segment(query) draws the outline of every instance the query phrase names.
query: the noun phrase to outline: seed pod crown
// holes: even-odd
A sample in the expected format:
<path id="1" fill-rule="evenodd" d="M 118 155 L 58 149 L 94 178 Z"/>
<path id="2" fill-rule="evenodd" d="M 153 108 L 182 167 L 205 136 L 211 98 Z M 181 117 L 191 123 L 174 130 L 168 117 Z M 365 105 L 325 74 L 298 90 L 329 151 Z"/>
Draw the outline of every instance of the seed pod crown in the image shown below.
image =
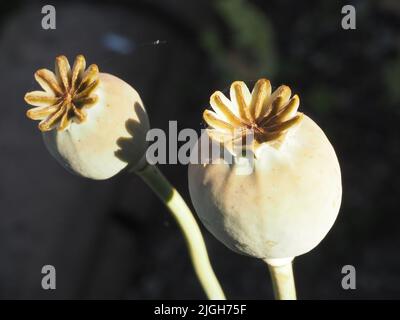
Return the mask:
<path id="1" fill-rule="evenodd" d="M 55 73 L 47 69 L 40 69 L 35 74 L 35 79 L 45 91 L 38 91 L 28 92 L 25 96 L 25 102 L 36 107 L 27 111 L 27 116 L 31 119 L 36 120 L 40 120 L 39 129 L 44 132 L 56 128 L 61 131 L 67 128 L 72 120 L 80 123 L 86 120 L 86 114 L 85 109 L 96 103 L 98 98 L 93 92 L 99 83 L 99 70 L 96 64 L 92 64 L 86 70 L 86 62 L 83 55 L 78 55 L 71 70 L 68 60 L 65 56 L 57 56 L 55 63 Z"/>

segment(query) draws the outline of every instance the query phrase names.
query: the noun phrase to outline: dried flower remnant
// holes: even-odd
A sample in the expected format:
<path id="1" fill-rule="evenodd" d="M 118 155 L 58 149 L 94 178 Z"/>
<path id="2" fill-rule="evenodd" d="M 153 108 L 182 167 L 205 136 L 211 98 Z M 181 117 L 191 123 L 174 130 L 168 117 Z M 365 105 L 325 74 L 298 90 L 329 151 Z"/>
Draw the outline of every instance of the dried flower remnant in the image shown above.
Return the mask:
<path id="1" fill-rule="evenodd" d="M 61 131 L 67 128 L 73 119 L 79 123 L 86 120 L 86 114 L 85 109 L 91 106 L 97 102 L 98 96 L 93 93 L 99 83 L 99 70 L 97 65 L 93 64 L 86 70 L 86 63 L 85 59 L 82 55 L 78 55 L 75 60 L 72 70 L 66 57 L 60 56 L 56 58 L 55 69 L 55 74 L 51 71 L 47 69 L 40 69 L 35 74 L 35 78 L 44 91 L 36 91 L 30 92 L 25 95 L 25 102 L 36 107 L 28 110 L 26 115 L 33 120 L 41 120 L 38 127 L 42 131 L 49 131 L 56 127 Z"/>
<path id="2" fill-rule="evenodd" d="M 254 135 L 254 149 L 266 142 L 272 145 L 279 146 L 289 129 L 301 122 L 303 115 L 297 111 L 300 101 L 297 95 L 291 97 L 291 91 L 289 87 L 284 85 L 280 86 L 271 94 L 271 85 L 269 80 L 265 79 L 260 79 L 256 83 L 251 94 L 245 83 L 241 81 L 237 81 L 232 84 L 230 90 L 231 101 L 221 91 L 217 91 L 210 97 L 210 104 L 213 110 L 206 109 L 203 113 L 203 118 L 211 129 L 208 130 L 210 137 L 219 142 L 229 144 L 230 141 L 242 141 L 246 135 L 250 133 Z"/>

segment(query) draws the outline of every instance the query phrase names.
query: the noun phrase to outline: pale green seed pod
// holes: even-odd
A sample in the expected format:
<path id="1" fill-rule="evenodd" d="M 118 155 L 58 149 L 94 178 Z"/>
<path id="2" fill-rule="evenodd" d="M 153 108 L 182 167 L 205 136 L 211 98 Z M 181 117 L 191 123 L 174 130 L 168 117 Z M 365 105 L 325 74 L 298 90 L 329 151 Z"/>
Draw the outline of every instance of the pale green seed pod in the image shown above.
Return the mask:
<path id="1" fill-rule="evenodd" d="M 342 192 L 340 167 L 334 150 L 324 133 L 315 122 L 308 117 L 297 112 L 300 100 L 296 95 L 290 99 L 290 88 L 281 85 L 272 95 L 269 81 L 260 79 L 251 94 L 243 82 L 234 82 L 231 88 L 231 102 L 218 91 L 213 95 L 210 102 L 215 112 L 206 110 L 203 117 L 212 129 L 208 132 L 212 143 L 223 143 L 229 148 L 226 136 L 239 128 L 244 132 L 253 129 L 255 142 L 253 149 L 255 155 L 254 164 L 248 174 L 239 174 L 238 163 L 228 164 L 221 158 L 218 164 L 189 164 L 189 189 L 193 204 L 200 219 L 211 233 L 228 247 L 237 252 L 266 260 L 282 258 L 290 258 L 306 253 L 318 245 L 332 227 L 339 211 Z M 195 147 L 201 149 L 200 139 Z"/>
<path id="2" fill-rule="evenodd" d="M 128 166 L 135 167 L 143 160 L 147 146 L 146 134 L 149 129 L 149 122 L 146 111 L 139 95 L 134 88 L 122 80 L 110 74 L 99 73 L 97 65 L 92 65 L 86 70 L 85 58 L 81 55 L 76 58 L 74 65 L 71 69 L 65 56 L 56 57 L 56 73 L 43 69 L 36 71 L 35 78 L 45 91 L 36 91 L 27 93 L 25 97 L 26 102 L 37 107 L 27 111 L 27 117 L 36 120 L 41 120 L 38 127 L 43 133 L 45 143 L 50 152 L 62 165 L 78 175 L 93 179 L 107 179 L 115 175 Z"/>

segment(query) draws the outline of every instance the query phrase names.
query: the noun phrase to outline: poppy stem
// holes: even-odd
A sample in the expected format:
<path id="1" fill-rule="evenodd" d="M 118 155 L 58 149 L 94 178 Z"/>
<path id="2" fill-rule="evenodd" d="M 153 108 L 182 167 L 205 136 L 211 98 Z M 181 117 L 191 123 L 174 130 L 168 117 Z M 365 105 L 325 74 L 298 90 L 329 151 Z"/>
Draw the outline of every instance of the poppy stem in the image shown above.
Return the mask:
<path id="1" fill-rule="evenodd" d="M 195 272 L 209 300 L 221 299 L 219 300 L 225 300 L 225 296 L 210 263 L 206 247 L 199 227 L 191 211 L 179 193 L 169 182 L 157 167 L 153 165 L 147 164 L 142 169 L 135 171 L 150 187 L 164 203 L 178 224 L 184 236 Z"/>
<path id="2" fill-rule="evenodd" d="M 296 294 L 295 283 L 293 273 L 293 269 L 292 264 L 293 258 L 286 258 L 282 259 L 269 259 L 265 260 L 268 266 L 271 277 L 275 299 L 278 300 L 296 300 Z"/>

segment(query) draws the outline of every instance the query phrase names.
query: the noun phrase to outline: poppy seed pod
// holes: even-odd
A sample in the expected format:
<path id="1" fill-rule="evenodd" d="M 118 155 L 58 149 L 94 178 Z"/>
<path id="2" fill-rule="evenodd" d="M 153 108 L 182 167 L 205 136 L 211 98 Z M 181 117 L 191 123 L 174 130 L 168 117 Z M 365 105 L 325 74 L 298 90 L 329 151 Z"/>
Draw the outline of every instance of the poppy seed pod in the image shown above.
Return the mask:
<path id="1" fill-rule="evenodd" d="M 149 127 L 149 121 L 139 94 L 128 84 L 122 80 L 112 75 L 99 72 L 97 65 L 92 64 L 86 70 L 86 63 L 83 55 L 78 55 L 71 70 L 66 56 L 56 57 L 55 74 L 47 69 L 40 69 L 35 74 L 35 78 L 44 91 L 35 91 L 25 94 L 25 102 L 36 107 L 27 111 L 27 116 L 34 120 L 40 120 L 39 128 L 43 133 L 45 143 L 50 152 L 62 165 L 78 175 L 98 180 L 110 178 L 128 166 L 136 166 L 144 157 L 147 145 L 145 137 Z"/>
<path id="2" fill-rule="evenodd" d="M 85 58 L 79 54 L 71 70 L 67 57 L 61 56 L 57 57 L 55 74 L 49 70 L 41 69 L 34 74 L 44 91 L 29 92 L 25 96 L 25 101 L 36 107 L 27 111 L 27 116 L 34 120 L 40 120 L 39 128 L 43 133 L 45 143 L 52 155 L 64 166 L 78 175 L 94 179 L 108 179 L 125 168 L 141 177 L 165 205 L 178 224 L 185 238 L 195 272 L 205 292 L 210 299 L 225 299 L 225 295 L 211 266 L 201 232 L 193 215 L 183 199 L 155 165 L 148 163 L 146 159 L 147 142 L 146 137 L 149 127 L 149 120 L 139 95 L 129 84 L 110 74 L 100 73 L 96 65 L 90 65 L 86 71 Z"/>
<path id="3" fill-rule="evenodd" d="M 251 94 L 244 82 L 235 81 L 230 88 L 230 100 L 220 92 L 216 92 L 211 96 L 210 103 L 214 111 L 206 110 L 203 115 L 210 128 L 207 135 L 212 144 L 222 144 L 229 147 L 228 141 L 237 140 L 237 131 L 244 135 L 251 131 L 255 137 L 251 148 L 254 154 L 253 165 L 249 174 L 237 174 L 238 160 L 228 164 L 222 157 L 211 163 L 196 164 L 192 162 L 189 166 L 189 189 L 193 204 L 200 219 L 212 234 L 232 250 L 268 261 L 273 259 L 290 258 L 306 253 L 318 245 L 331 228 L 338 214 L 342 193 L 340 167 L 334 150 L 324 133 L 315 122 L 305 115 L 297 112 L 300 101 L 297 95 L 291 96 L 291 89 L 286 86 L 281 86 L 272 93 L 269 80 L 261 79 L 256 84 Z M 195 148 L 201 149 L 202 144 L 199 139 Z"/>

